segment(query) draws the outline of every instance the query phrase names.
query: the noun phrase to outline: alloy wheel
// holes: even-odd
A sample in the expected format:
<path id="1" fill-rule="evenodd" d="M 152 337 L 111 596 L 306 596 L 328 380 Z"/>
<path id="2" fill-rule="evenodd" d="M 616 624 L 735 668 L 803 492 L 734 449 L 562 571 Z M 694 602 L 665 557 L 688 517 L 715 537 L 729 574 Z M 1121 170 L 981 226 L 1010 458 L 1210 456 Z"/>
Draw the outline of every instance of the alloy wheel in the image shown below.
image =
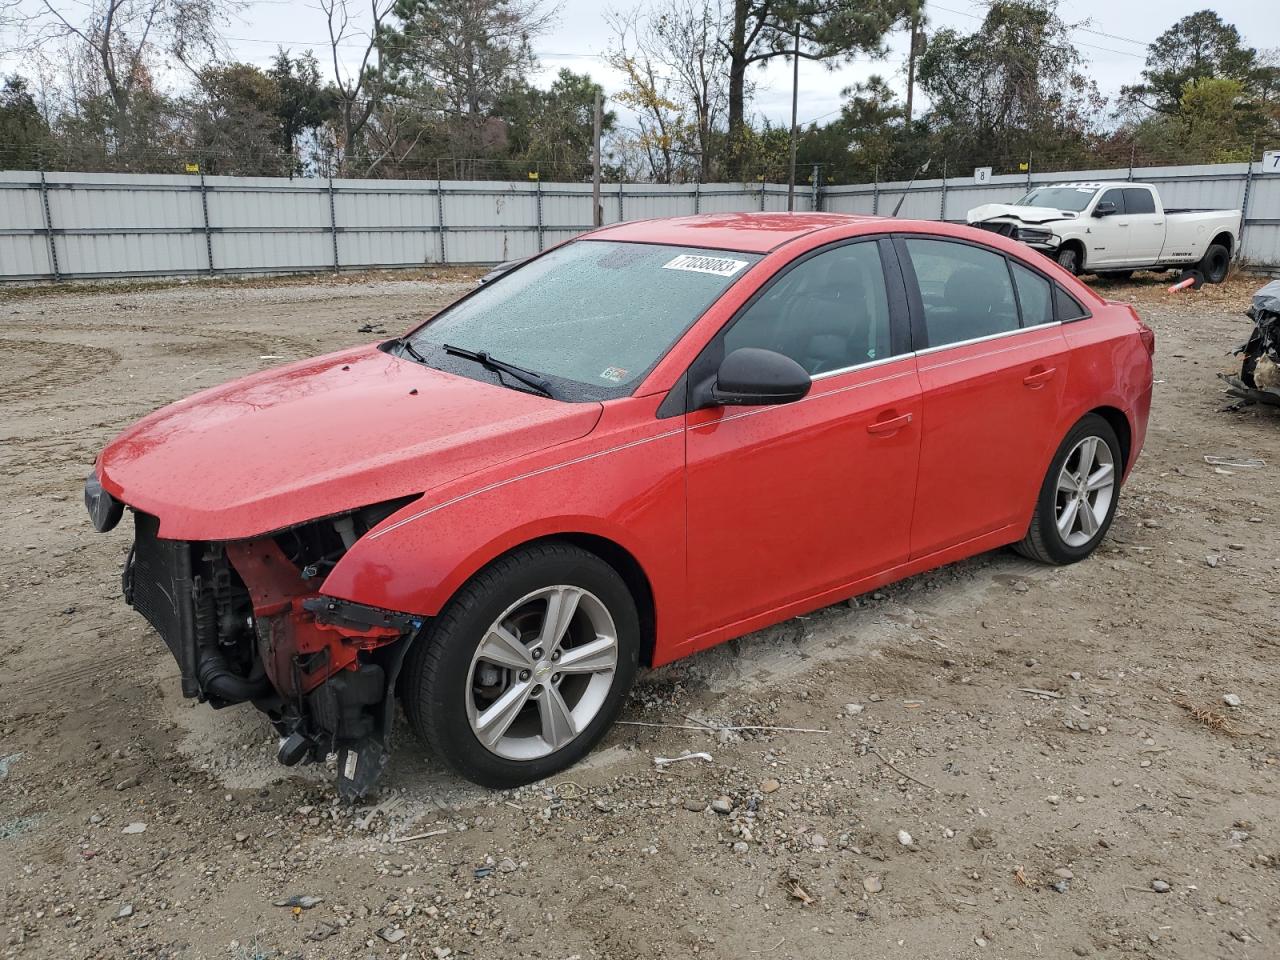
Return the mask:
<path id="1" fill-rule="evenodd" d="M 1089 436 L 1082 439 L 1072 450 L 1064 462 L 1058 477 L 1055 507 L 1055 522 L 1063 542 L 1072 547 L 1082 547 L 1090 543 L 1098 534 L 1108 515 L 1116 487 L 1116 475 L 1114 459 L 1110 446 L 1099 437 Z"/>
<path id="2" fill-rule="evenodd" d="M 608 608 L 593 594 L 577 586 L 561 584 L 536 590 L 514 603 L 492 623 L 476 648 L 468 674 L 465 693 L 468 719 L 475 736 L 488 751 L 509 760 L 536 760 L 569 745 L 595 718 L 609 695 L 618 663 L 618 632 Z"/>

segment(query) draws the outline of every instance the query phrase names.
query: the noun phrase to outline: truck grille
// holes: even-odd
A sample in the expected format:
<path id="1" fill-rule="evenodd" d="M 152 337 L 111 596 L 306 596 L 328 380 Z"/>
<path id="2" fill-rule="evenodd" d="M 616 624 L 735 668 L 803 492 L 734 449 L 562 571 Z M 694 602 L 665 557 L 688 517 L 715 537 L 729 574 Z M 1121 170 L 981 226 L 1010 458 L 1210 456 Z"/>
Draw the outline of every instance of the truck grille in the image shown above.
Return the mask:
<path id="1" fill-rule="evenodd" d="M 197 697 L 200 691 L 196 678 L 196 638 L 195 634 L 191 544 L 181 541 L 163 540 L 158 537 L 159 519 L 135 510 L 135 541 L 123 578 L 125 598 L 156 630 L 175 658 L 181 671 L 183 695 L 187 697 Z"/>

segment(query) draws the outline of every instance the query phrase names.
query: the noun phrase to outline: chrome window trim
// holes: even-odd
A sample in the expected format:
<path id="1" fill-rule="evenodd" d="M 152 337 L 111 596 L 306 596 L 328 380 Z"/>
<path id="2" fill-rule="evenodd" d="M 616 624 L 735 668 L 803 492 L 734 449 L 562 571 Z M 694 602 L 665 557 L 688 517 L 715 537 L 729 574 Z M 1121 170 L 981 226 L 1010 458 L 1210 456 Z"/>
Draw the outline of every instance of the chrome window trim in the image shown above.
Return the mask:
<path id="1" fill-rule="evenodd" d="M 846 367 L 811 375 L 811 381 L 815 382 L 832 377 L 851 372 L 883 365 L 895 361 L 916 356 L 916 351 L 909 351 L 891 356 L 867 361 Z"/>
<path id="2" fill-rule="evenodd" d="M 915 352 L 916 356 L 926 356 L 941 351 L 1010 337 L 1015 335 L 1034 332 L 1062 326 L 1063 322 L 1058 320 L 1026 327 L 1020 327 L 1010 330 L 975 338 L 935 346 L 931 346 Z"/>

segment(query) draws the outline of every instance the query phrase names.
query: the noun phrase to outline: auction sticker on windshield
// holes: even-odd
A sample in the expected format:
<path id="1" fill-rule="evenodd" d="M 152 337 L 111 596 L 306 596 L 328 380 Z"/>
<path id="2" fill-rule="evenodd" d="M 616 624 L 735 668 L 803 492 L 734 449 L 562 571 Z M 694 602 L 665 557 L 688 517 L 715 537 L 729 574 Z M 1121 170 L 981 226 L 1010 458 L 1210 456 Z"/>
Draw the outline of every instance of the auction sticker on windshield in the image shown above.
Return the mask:
<path id="1" fill-rule="evenodd" d="M 748 265 L 748 262 L 735 259 L 698 255 L 685 254 L 677 256 L 662 266 L 666 269 L 705 273 L 728 277 L 732 276 Z"/>

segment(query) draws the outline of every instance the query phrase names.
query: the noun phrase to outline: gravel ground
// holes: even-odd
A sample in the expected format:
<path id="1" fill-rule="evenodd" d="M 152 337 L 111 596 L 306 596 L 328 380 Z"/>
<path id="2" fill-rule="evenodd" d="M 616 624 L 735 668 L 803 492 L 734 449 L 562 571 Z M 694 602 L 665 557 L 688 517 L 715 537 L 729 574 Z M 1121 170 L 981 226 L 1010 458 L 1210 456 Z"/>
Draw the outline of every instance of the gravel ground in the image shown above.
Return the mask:
<path id="1" fill-rule="evenodd" d="M 743 638 L 642 677 L 620 724 L 587 762 L 548 783 L 505 793 L 486 792 L 441 773 L 401 721 L 398 753 L 376 799 L 352 810 L 336 804 L 327 771 L 278 768 L 270 729 L 250 710 L 213 711 L 180 699 L 175 668 L 159 640 L 117 595 L 127 536 L 93 534 L 80 503 L 80 486 L 96 450 L 131 419 L 200 388 L 277 363 L 391 334 L 468 287 L 469 275 L 118 287 L 58 292 L 0 290 L 0 491 L 0 957 L 747 958 L 1280 957 L 1280 649 L 1276 631 L 1280 410 L 1227 410 L 1215 372 L 1232 368 L 1226 350 L 1244 338 L 1250 279 L 1176 298 L 1156 279 L 1108 287 L 1110 296 L 1134 300 L 1158 333 L 1157 392 L 1146 452 L 1125 492 L 1109 540 L 1092 560 L 1055 570 L 997 551 Z M 1204 455 L 1263 457 L 1266 467 L 1214 469 Z M 657 768 L 653 760 L 687 751 L 713 756 Z M 802 728 L 806 732 L 723 729 L 750 725 Z"/>

